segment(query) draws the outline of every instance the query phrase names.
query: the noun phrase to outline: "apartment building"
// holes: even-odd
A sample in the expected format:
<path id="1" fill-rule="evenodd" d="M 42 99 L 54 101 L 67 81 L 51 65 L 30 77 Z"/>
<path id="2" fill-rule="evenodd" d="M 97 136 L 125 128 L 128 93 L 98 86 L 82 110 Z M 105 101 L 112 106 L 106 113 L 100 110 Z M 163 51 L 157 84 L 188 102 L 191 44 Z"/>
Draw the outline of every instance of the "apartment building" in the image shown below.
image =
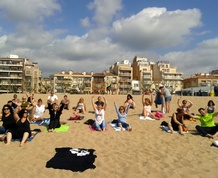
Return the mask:
<path id="1" fill-rule="evenodd" d="M 150 89 L 153 81 L 152 82 L 153 77 L 152 66 L 153 63 L 148 62 L 148 60 L 147 58 L 139 57 L 136 56 L 133 60 L 133 66 L 132 64 L 133 70 L 133 79 L 139 82 L 139 92 L 141 88 L 143 90 L 147 89 Z"/>
<path id="2" fill-rule="evenodd" d="M 169 62 L 168 61 L 150 62 L 149 62 L 147 58 L 138 57 L 136 56 L 133 60 L 133 79 L 139 81 L 142 90 L 147 89 L 154 88 L 158 88 L 159 84 L 163 84 L 167 87 L 168 87 L 173 91 L 181 90 L 182 86 L 182 74 L 181 72 L 177 72 L 177 70 L 175 67 L 171 67 Z"/>
<path id="3" fill-rule="evenodd" d="M 217 75 L 205 74 L 196 74 L 196 75 L 188 77 L 184 79 L 183 80 L 183 87 L 184 89 L 194 87 L 204 87 L 208 86 L 206 87 L 216 86 L 218 83 L 218 77 Z"/>
<path id="4" fill-rule="evenodd" d="M 41 79 L 40 89 L 40 93 L 47 93 L 51 91 L 51 81 L 49 77 L 46 77 Z"/>
<path id="5" fill-rule="evenodd" d="M 41 78 L 41 72 L 39 68 L 37 63 L 33 63 L 29 61 L 30 60 L 24 58 L 20 58 L 16 55 L 11 55 L 8 57 L 4 58 L 0 58 L 0 93 L 8 93 L 12 92 L 14 93 L 18 92 L 22 92 L 25 90 L 24 89 L 29 92 L 32 91 L 38 92 Z"/>
<path id="6" fill-rule="evenodd" d="M 132 81 L 133 69 L 129 60 L 124 60 L 120 62 L 116 62 L 113 66 L 112 65 L 109 69 L 110 72 L 117 75 L 118 77 L 118 94 L 125 94 L 132 93 Z"/>
<path id="7" fill-rule="evenodd" d="M 38 63 L 28 61 L 30 60 L 28 59 L 24 59 L 24 73 L 25 71 L 24 78 L 24 86 L 26 90 L 26 91 L 30 92 L 32 91 L 36 92 L 40 92 L 41 79 L 42 73 L 40 69 L 39 68 Z"/>
<path id="8" fill-rule="evenodd" d="M 51 89 L 58 93 L 64 93 L 66 92 L 74 94 L 79 93 L 92 93 L 92 77 L 93 73 L 89 73 L 83 72 L 81 73 L 69 71 L 69 72 L 62 71 L 62 72 L 50 75 L 49 77 L 51 81 Z"/>
<path id="9" fill-rule="evenodd" d="M 24 74 L 23 67 L 24 63 L 23 62 L 24 59 L 22 58 L 18 58 L 18 56 L 14 56 L 14 55 L 7 58 L 0 58 L 0 93 L 7 93 L 14 92 L 14 93 L 18 92 L 22 92 L 23 86 L 22 79 Z"/>
<path id="10" fill-rule="evenodd" d="M 157 85 L 160 83 L 164 84 L 165 86 L 169 88 L 173 91 L 181 90 L 182 88 L 182 72 L 177 72 L 177 68 L 175 67 L 171 67 L 169 61 L 159 61 L 159 62 L 152 64 L 152 80 L 155 85 Z"/>
<path id="11" fill-rule="evenodd" d="M 92 84 L 92 92 L 96 94 L 104 94 L 106 91 L 105 75 L 104 73 L 95 73 L 91 76 L 93 77 Z"/>
<path id="12" fill-rule="evenodd" d="M 104 79 L 106 87 L 106 93 L 109 94 L 118 94 L 118 76 L 108 71 L 107 71 L 103 74 L 105 74 L 105 79 Z"/>

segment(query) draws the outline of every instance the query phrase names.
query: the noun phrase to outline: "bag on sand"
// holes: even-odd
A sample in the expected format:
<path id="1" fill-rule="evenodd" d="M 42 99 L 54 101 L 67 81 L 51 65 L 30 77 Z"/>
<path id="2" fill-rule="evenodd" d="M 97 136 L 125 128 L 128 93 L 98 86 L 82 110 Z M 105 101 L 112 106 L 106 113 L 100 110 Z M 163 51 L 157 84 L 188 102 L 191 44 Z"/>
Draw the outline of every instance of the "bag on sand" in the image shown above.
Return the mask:
<path id="1" fill-rule="evenodd" d="M 188 127 L 184 126 L 183 127 L 183 131 L 187 132 L 188 131 Z"/>
<path id="2" fill-rule="evenodd" d="M 164 116 L 162 112 L 157 111 L 155 114 L 156 117 L 159 118 L 163 118 Z"/>

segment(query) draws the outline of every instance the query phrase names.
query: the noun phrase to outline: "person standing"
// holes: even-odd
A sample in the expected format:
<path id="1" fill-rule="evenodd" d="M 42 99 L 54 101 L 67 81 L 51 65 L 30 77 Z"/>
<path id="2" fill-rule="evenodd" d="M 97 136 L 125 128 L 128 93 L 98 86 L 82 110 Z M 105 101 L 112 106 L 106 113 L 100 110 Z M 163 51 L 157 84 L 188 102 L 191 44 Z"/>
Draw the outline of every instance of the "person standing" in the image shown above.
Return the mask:
<path id="1" fill-rule="evenodd" d="M 169 90 L 169 88 L 168 90 L 165 86 L 161 85 L 160 86 L 159 88 L 164 97 L 165 101 L 166 113 L 169 113 L 170 111 L 170 103 L 172 99 L 172 96 Z"/>
<path id="2" fill-rule="evenodd" d="M 218 96 L 218 87 L 216 83 L 214 87 L 214 92 L 215 96 Z"/>

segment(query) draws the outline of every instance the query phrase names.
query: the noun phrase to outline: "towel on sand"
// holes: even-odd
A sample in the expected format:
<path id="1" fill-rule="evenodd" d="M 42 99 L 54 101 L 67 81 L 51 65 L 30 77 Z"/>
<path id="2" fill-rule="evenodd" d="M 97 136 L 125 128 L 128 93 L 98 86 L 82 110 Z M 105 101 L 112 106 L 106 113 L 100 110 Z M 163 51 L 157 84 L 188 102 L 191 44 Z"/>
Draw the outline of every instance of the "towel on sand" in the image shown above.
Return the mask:
<path id="1" fill-rule="evenodd" d="M 61 125 L 59 128 L 55 128 L 54 132 L 67 132 L 69 128 L 69 126 L 67 125 Z M 48 132 L 48 128 L 47 129 L 46 127 L 45 132 Z"/>

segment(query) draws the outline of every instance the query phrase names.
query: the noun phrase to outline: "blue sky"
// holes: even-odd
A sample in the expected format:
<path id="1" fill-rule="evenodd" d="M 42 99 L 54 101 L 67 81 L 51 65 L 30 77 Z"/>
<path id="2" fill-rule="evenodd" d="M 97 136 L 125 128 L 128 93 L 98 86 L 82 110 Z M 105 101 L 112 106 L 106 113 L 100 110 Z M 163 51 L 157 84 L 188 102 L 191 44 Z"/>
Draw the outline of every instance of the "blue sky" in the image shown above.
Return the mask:
<path id="1" fill-rule="evenodd" d="M 4 0 L 0 2 L 0 57 L 7 57 L 11 54 L 15 54 L 22 58 L 26 57 L 32 61 L 38 63 L 44 77 L 46 77 L 53 73 L 71 70 L 75 72 L 91 71 L 98 72 L 102 72 L 118 61 L 124 60 L 132 60 L 135 56 L 146 57 L 150 61 L 156 62 L 161 60 L 170 62 L 171 67 L 176 67 L 178 72 L 184 72 L 184 77 L 198 73 L 208 73 L 212 70 L 218 69 L 218 39 L 217 20 L 218 12 L 216 9 L 218 5 L 218 1 L 212 0 L 209 1 L 201 0 L 95 0 L 20 0 Z"/>

